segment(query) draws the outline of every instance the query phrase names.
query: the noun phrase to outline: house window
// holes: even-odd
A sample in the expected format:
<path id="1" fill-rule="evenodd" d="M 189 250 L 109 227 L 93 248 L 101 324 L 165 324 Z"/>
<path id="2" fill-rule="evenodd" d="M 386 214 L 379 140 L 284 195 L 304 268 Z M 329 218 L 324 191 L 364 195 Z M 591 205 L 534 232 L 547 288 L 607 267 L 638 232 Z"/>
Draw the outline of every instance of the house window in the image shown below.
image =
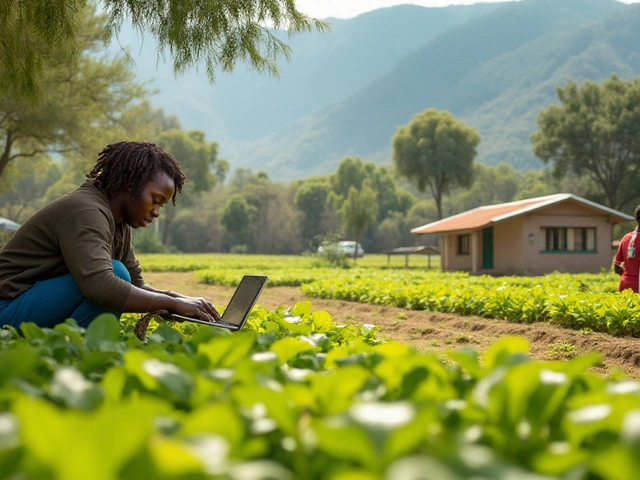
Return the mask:
<path id="1" fill-rule="evenodd" d="M 596 227 L 579 228 L 575 227 L 543 227 L 541 230 L 541 243 L 540 250 L 544 252 L 596 252 Z"/>
<path id="2" fill-rule="evenodd" d="M 457 240 L 458 238 L 458 255 L 469 255 L 470 249 L 469 250 L 470 240 L 470 235 L 466 234 L 468 235 L 458 235 Z"/>

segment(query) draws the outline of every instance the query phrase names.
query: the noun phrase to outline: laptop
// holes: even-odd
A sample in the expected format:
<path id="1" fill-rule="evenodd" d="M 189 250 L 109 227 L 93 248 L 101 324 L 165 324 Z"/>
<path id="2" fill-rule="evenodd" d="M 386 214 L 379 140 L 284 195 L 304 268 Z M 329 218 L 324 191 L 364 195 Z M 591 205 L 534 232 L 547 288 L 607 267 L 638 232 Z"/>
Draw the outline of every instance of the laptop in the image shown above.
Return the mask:
<path id="1" fill-rule="evenodd" d="M 220 320 L 208 321 L 172 313 L 171 318 L 178 321 L 185 321 L 212 326 L 215 326 L 237 331 L 242 329 L 254 305 L 261 293 L 268 279 L 268 276 L 258 275 L 244 275 L 240 283 L 234 293 Z"/>

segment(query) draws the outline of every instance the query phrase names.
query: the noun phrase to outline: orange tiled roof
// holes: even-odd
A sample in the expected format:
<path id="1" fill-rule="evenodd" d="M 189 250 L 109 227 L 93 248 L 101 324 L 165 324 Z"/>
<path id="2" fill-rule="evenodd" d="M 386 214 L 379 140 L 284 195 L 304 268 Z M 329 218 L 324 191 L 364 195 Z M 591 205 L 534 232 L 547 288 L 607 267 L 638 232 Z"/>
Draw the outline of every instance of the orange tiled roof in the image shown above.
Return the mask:
<path id="1" fill-rule="evenodd" d="M 618 217 L 618 222 L 633 220 L 633 217 L 571 194 L 557 194 L 529 199 L 519 201 L 481 207 L 412 229 L 411 232 L 417 234 L 438 233 L 478 229 L 521 214 L 570 199 L 575 200 L 593 208 L 599 209 L 611 215 Z"/>

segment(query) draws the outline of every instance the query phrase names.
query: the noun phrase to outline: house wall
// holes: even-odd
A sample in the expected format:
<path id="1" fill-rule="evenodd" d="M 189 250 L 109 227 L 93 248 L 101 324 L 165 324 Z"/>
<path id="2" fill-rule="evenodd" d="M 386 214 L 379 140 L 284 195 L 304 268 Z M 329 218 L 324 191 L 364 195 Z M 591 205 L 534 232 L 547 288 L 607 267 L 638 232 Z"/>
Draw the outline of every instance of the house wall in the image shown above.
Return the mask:
<path id="1" fill-rule="evenodd" d="M 484 269 L 481 273 L 508 275 L 517 275 L 522 274 L 525 266 L 524 259 L 524 254 L 529 247 L 529 244 L 523 229 L 524 221 L 523 217 L 517 217 L 494 225 L 494 242 L 493 249 L 494 267 L 493 271 Z"/>
<path id="2" fill-rule="evenodd" d="M 592 210 L 571 202 L 564 203 L 547 208 L 535 214 L 524 216 L 523 237 L 528 238 L 529 233 L 533 233 L 534 237 L 533 245 L 528 249 L 528 239 L 525 245 L 523 260 L 524 268 L 522 273 L 534 275 L 557 271 L 573 273 L 598 273 L 602 268 L 610 269 L 612 261 L 612 225 L 610 219 L 607 215 L 598 214 Z M 581 252 L 541 253 L 541 227 L 596 227 L 596 253 Z"/>
<path id="3" fill-rule="evenodd" d="M 458 248 L 457 239 L 458 235 L 454 234 L 450 234 L 441 236 L 441 241 L 444 241 L 445 247 L 443 251 L 443 259 L 446 255 L 446 261 L 442 263 L 442 269 L 450 271 L 472 271 L 472 257 L 471 253 L 468 255 L 458 255 Z"/>
<path id="4" fill-rule="evenodd" d="M 457 234 L 441 234 L 442 256 L 442 269 L 449 271 L 468 271 L 474 273 L 500 275 L 539 275 L 557 271 L 573 273 L 598 273 L 602 268 L 609 269 L 612 261 L 612 226 L 609 216 L 597 212 L 580 204 L 569 201 L 495 224 L 493 235 L 493 254 L 494 268 L 490 270 L 482 270 L 482 229 L 471 233 L 470 255 L 458 255 Z M 541 252 L 541 227 L 596 227 L 596 253 L 574 252 L 547 253 Z M 531 242 L 529 237 L 530 233 L 534 234 Z"/>
<path id="5" fill-rule="evenodd" d="M 470 233 L 470 250 L 469 255 L 458 255 L 458 234 L 441 235 L 441 245 L 446 245 L 442 252 L 442 269 L 449 271 L 467 271 L 480 274 L 519 274 L 523 269 L 522 254 L 523 246 L 522 242 L 523 236 L 522 230 L 524 221 L 520 218 L 515 218 L 514 220 L 494 225 L 493 269 L 483 269 L 483 234 L 481 229 Z"/>

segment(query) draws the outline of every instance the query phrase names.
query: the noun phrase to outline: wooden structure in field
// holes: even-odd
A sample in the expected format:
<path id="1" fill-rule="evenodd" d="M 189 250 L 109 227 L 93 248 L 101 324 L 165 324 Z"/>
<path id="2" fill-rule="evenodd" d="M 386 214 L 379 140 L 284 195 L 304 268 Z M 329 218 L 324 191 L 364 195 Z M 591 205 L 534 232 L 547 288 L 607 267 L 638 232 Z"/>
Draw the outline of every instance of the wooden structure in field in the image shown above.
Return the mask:
<path id="1" fill-rule="evenodd" d="M 408 261 L 409 255 L 416 254 L 428 255 L 428 268 L 431 268 L 431 255 L 440 255 L 440 251 L 437 247 L 423 246 L 416 246 L 414 247 L 400 247 L 390 250 L 386 252 L 388 259 L 387 265 L 391 264 L 390 263 L 390 255 L 405 255 L 405 268 L 408 268 Z"/>

